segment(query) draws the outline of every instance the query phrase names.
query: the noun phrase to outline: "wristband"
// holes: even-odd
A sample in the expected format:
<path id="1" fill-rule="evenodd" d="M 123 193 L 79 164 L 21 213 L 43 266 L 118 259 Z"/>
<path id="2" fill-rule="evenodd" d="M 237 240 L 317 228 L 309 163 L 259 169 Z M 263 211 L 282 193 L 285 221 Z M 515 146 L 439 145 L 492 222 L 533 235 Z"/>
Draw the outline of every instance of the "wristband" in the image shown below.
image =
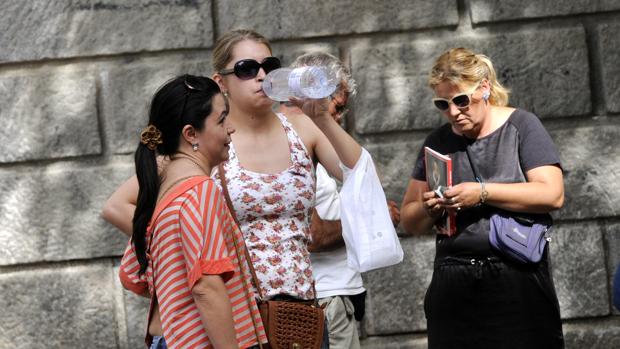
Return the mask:
<path id="1" fill-rule="evenodd" d="M 487 190 L 485 188 L 485 182 L 480 182 L 481 186 L 480 200 L 480 204 L 484 204 L 487 199 L 489 194 Z"/>

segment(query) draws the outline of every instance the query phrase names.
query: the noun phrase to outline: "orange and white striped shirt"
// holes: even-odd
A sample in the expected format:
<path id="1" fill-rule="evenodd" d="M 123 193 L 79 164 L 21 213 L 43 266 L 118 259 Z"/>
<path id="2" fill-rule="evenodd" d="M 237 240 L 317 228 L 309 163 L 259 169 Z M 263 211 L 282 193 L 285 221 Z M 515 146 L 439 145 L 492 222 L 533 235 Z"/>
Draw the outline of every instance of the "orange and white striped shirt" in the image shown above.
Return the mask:
<path id="1" fill-rule="evenodd" d="M 137 293 L 144 293 L 148 287 L 151 295 L 155 292 L 159 306 L 164 336 L 169 348 L 213 348 L 201 321 L 191 290 L 202 275 L 221 275 L 225 282 L 232 307 L 236 336 L 240 348 L 245 348 L 258 344 L 254 327 L 255 321 L 261 342 L 266 342 L 264 330 L 256 304 L 250 274 L 244 252 L 243 238 L 228 210 L 223 196 L 211 178 L 205 176 L 188 179 L 179 185 L 157 205 L 147 233 L 147 242 L 150 246 L 149 263 L 146 274 L 138 275 L 139 267 L 131 241 L 121 262 L 120 273 L 121 282 L 126 288 Z M 233 241 L 234 234 L 237 247 Z"/>

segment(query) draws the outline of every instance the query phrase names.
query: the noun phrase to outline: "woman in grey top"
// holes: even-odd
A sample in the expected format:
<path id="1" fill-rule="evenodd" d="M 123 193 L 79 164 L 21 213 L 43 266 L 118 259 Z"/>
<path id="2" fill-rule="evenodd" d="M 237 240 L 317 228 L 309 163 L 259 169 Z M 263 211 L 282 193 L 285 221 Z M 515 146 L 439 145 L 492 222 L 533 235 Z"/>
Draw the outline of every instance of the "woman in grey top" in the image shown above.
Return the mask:
<path id="1" fill-rule="evenodd" d="M 428 327 L 429 348 L 564 348 L 558 301 L 548 267 L 546 250 L 541 262 L 531 265 L 522 265 L 511 262 L 491 247 L 488 241 L 490 215 L 498 211 L 546 214 L 561 207 L 564 200 L 563 179 L 559 156 L 550 137 L 536 116 L 524 110 L 507 107 L 508 92 L 496 79 L 496 74 L 489 57 L 461 48 L 448 50 L 438 58 L 430 73 L 429 84 L 435 94 L 433 102 L 449 122 L 433 131 L 423 145 L 450 156 L 453 163 L 453 186 L 440 197 L 427 187 L 423 147 L 419 154 L 401 208 L 401 224 L 409 233 L 418 234 L 429 232 L 445 213 L 456 214 L 457 233 L 451 236 L 437 234 L 434 274 L 424 304 Z M 483 182 L 477 182 L 465 151 L 468 150 Z"/>

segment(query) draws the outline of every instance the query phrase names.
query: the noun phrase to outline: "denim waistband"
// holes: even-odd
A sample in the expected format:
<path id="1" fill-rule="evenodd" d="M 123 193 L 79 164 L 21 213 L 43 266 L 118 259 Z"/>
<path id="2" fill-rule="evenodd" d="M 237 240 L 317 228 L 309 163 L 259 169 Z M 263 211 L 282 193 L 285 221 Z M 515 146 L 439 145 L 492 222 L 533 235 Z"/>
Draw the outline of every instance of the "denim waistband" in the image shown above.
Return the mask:
<path id="1" fill-rule="evenodd" d="M 153 336 L 153 338 L 151 344 L 150 349 L 167 349 L 167 345 L 163 336 Z"/>

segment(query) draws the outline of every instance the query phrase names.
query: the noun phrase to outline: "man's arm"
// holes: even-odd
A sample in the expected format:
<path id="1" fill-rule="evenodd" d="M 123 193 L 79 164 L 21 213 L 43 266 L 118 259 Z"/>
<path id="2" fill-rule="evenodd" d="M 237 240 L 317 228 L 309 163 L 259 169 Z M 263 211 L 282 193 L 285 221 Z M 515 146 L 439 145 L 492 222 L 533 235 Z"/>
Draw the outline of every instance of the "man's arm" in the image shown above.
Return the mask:
<path id="1" fill-rule="evenodd" d="M 322 252 L 334 250 L 343 246 L 344 246 L 344 241 L 342 237 L 342 228 L 340 220 L 322 220 L 315 209 L 313 209 L 313 214 L 312 214 L 310 230 L 312 238 L 312 242 L 308 247 L 309 252 Z"/>
<path id="2" fill-rule="evenodd" d="M 342 226 L 340 220 L 322 220 L 315 209 L 313 209 L 310 228 L 312 239 L 312 243 L 308 246 L 309 252 L 322 252 L 334 250 L 345 245 L 342 236 Z M 398 226 L 400 219 L 400 212 L 396 202 L 388 199 L 387 203 L 391 219 L 394 226 Z"/>

